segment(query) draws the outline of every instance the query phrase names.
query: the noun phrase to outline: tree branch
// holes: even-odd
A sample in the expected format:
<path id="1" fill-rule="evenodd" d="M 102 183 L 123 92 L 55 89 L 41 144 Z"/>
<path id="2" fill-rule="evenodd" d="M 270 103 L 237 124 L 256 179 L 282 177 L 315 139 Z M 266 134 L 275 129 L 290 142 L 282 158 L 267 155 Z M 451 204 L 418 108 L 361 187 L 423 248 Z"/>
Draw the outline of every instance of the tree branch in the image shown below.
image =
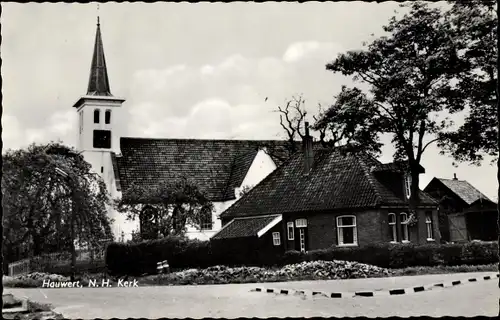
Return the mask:
<path id="1" fill-rule="evenodd" d="M 431 144 L 435 142 L 441 140 L 438 138 L 434 139 L 433 139 L 428 142 L 423 146 L 422 151 L 421 153 L 423 154 L 427 147 Z"/>

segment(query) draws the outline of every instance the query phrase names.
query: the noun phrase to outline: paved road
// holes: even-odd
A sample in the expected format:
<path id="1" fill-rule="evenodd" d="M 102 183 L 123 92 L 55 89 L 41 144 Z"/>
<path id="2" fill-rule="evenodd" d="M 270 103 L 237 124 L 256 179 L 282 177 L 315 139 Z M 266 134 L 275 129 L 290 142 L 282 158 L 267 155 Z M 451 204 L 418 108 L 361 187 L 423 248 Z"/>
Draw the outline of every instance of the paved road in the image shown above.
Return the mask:
<path id="1" fill-rule="evenodd" d="M 40 302 L 52 303 L 66 318 L 149 318 L 172 317 L 185 318 L 222 317 L 226 318 L 249 317 L 326 317 L 330 316 L 345 317 L 363 316 L 378 317 L 399 316 L 403 317 L 425 315 L 437 317 L 442 316 L 498 316 L 498 301 L 500 293 L 497 279 L 466 284 L 451 288 L 400 296 L 334 299 L 321 297 L 304 299 L 296 296 L 288 296 L 253 292 L 249 291 L 257 286 L 265 287 L 335 291 L 331 288 L 342 291 L 386 289 L 431 284 L 441 281 L 464 280 L 468 278 L 492 274 L 490 273 L 471 273 L 466 274 L 419 276 L 375 279 L 363 279 L 336 281 L 309 281 L 281 283 L 190 286 L 177 286 L 122 288 L 20 289 L 5 289 L 17 296 L 25 296 Z"/>

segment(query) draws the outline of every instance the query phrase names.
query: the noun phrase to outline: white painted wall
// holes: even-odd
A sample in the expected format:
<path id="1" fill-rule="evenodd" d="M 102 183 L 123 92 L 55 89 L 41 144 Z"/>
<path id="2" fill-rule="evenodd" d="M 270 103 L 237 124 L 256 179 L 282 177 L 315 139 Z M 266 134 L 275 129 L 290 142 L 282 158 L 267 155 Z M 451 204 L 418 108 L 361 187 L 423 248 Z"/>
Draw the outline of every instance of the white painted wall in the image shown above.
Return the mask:
<path id="1" fill-rule="evenodd" d="M 137 218 L 131 221 L 126 219 L 126 214 L 116 211 L 112 206 L 108 206 L 108 211 L 109 217 L 114 220 L 112 226 L 112 230 L 114 237 L 115 241 L 122 241 L 122 232 L 124 236 L 123 241 L 127 241 L 132 239 L 132 233 L 139 231 L 139 225 L 140 227 L 139 219 Z M 121 199 L 123 193 L 116 189 L 116 181 L 112 165 L 111 165 L 105 181 L 107 187 L 110 192 L 111 199 Z M 111 156 L 109 160 L 111 163 Z"/>
<path id="2" fill-rule="evenodd" d="M 212 213 L 213 229 L 211 230 L 203 230 L 201 231 L 197 228 L 192 226 L 188 226 L 186 234 L 188 238 L 201 240 L 203 241 L 208 240 L 217 232 L 221 229 L 221 220 L 219 219 L 219 215 L 237 200 L 236 200 L 232 200 L 224 202 L 213 202 L 214 208 Z"/>
<path id="3" fill-rule="evenodd" d="M 259 150 L 246 175 L 244 179 L 240 188 L 247 186 L 251 186 L 252 187 L 258 184 L 271 173 L 276 169 L 276 165 L 270 156 L 263 150 Z"/>
<path id="4" fill-rule="evenodd" d="M 78 123 L 77 132 L 78 150 L 82 151 L 83 158 L 92 165 L 92 171 L 96 173 L 102 177 L 104 181 L 112 199 L 121 198 L 121 192 L 117 192 L 115 178 L 111 158 L 111 151 L 119 152 L 119 134 L 116 129 L 117 118 L 118 112 L 123 103 L 123 99 L 111 97 L 98 97 L 90 96 L 84 98 L 83 102 L 77 109 L 78 115 L 77 119 Z M 125 236 L 125 240 L 131 239 L 132 232 L 138 229 L 139 221 L 127 221 L 125 215 L 117 212 L 111 205 L 107 205 L 108 216 L 116 221 L 111 225 L 115 241 L 121 240 L 121 235 L 123 230 Z M 93 131 L 94 129 L 111 130 L 111 149 L 97 149 L 93 148 Z M 94 123 L 94 110 L 100 109 L 100 119 L 99 123 Z M 111 110 L 111 116 L 109 125 L 105 123 L 105 111 Z"/>
<path id="5" fill-rule="evenodd" d="M 192 239 L 207 240 L 221 229 L 221 221 L 219 218 L 220 214 L 228 208 L 240 198 L 239 194 L 239 190 L 246 186 L 253 187 L 262 181 L 266 177 L 276 169 L 276 165 L 270 156 L 263 150 L 259 150 L 252 163 L 240 187 L 235 188 L 235 193 L 236 199 L 224 202 L 220 202 L 214 203 L 214 210 L 212 215 L 214 223 L 213 230 L 208 231 L 200 231 L 196 228 L 192 227 L 188 227 L 187 234 L 188 238 Z"/>
<path id="6" fill-rule="evenodd" d="M 117 114 L 124 100 L 119 98 L 109 97 L 83 96 L 83 103 L 77 108 L 78 116 L 78 149 L 82 151 L 101 151 L 101 149 L 93 149 L 93 130 L 111 130 L 111 150 L 117 152 L 119 147 L 117 139 L 119 134 L 116 132 Z M 99 123 L 94 123 L 94 112 L 97 108 L 100 112 L 100 119 Z M 105 114 L 106 110 L 112 111 L 109 125 L 105 123 Z"/>

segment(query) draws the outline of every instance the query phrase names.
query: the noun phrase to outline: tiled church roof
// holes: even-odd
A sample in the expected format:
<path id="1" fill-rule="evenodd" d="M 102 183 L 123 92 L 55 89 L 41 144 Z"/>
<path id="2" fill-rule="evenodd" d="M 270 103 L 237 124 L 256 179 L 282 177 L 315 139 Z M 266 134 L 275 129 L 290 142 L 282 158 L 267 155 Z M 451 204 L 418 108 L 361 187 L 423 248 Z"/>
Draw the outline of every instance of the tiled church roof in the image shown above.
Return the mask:
<path id="1" fill-rule="evenodd" d="M 308 175 L 304 174 L 304 161 L 302 152 L 297 153 L 288 161 L 272 173 L 243 197 L 222 213 L 221 218 L 263 215 L 297 212 L 307 212 L 329 210 L 341 210 L 371 208 L 383 205 L 394 206 L 407 206 L 407 201 L 401 191 L 403 187 L 401 175 L 396 175 L 392 172 L 377 172 L 371 169 L 381 166 L 380 162 L 373 157 L 362 155 L 342 154 L 336 150 L 329 150 L 317 148 L 314 153 L 314 165 Z M 420 205 L 437 205 L 436 201 L 422 191 L 420 193 Z"/>
<path id="2" fill-rule="evenodd" d="M 120 138 L 121 156 L 116 157 L 116 165 L 122 191 L 127 189 L 133 183 L 146 187 L 155 185 L 162 181 L 168 181 L 182 176 L 192 178 L 201 190 L 205 191 L 212 201 L 225 201 L 235 199 L 234 189 L 240 186 L 260 147 L 266 147 L 267 152 L 278 167 L 287 156 L 287 142 L 283 141 L 263 140 L 205 140 L 183 139 Z"/>

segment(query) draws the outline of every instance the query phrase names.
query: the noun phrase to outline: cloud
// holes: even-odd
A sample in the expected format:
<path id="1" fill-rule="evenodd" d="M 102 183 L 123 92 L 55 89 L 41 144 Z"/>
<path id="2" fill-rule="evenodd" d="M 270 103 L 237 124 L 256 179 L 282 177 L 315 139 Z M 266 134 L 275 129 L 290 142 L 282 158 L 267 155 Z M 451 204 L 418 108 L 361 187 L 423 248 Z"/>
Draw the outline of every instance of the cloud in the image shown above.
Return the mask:
<path id="1" fill-rule="evenodd" d="M 303 94 L 311 103 L 310 108 L 316 111 L 316 101 L 330 101 L 336 89 L 340 88 L 342 78 L 323 71 L 324 65 L 338 53 L 340 46 L 334 43 L 318 42 L 291 43 L 280 58 L 271 56 L 256 58 L 246 57 L 240 54 L 231 55 L 221 61 L 197 66 L 176 65 L 167 67 L 161 70 L 139 70 L 134 75 L 131 88 L 131 97 L 124 107 L 129 113 L 128 135 L 139 136 L 156 134 L 160 137 L 183 138 L 239 138 L 243 139 L 274 138 L 281 132 L 278 115 L 271 112 L 280 104 L 293 95 Z"/>
<path id="2" fill-rule="evenodd" d="M 32 143 L 46 143 L 50 141 L 62 141 L 71 146 L 75 146 L 76 138 L 75 134 L 76 114 L 73 110 L 66 110 L 62 112 L 56 112 L 47 120 L 43 122 L 43 126 L 36 128 L 23 128 L 20 123 L 17 117 L 7 114 L 2 114 L 2 142 L 4 146 L 4 149 L 25 147 Z"/>
<path id="3" fill-rule="evenodd" d="M 315 51 L 319 48 L 320 44 L 317 42 L 310 41 L 312 42 L 298 42 L 293 44 L 288 47 L 284 54 L 283 59 L 286 62 L 294 62 L 299 60 L 306 56 L 310 53 Z"/>
<path id="4" fill-rule="evenodd" d="M 336 54 L 342 51 L 342 47 L 334 43 L 326 42 L 307 41 L 305 42 L 297 42 L 290 45 L 286 50 L 283 56 L 283 61 L 290 63 L 297 62 L 306 59 L 311 59 L 311 57 L 324 57 L 326 54 L 331 59 L 335 58 L 332 54 Z"/>
<path id="5" fill-rule="evenodd" d="M 23 140 L 23 132 L 19 123 L 18 119 L 14 116 L 4 113 L 1 120 L 2 126 L 2 141 L 4 148 L 8 148 L 11 146 L 18 146 L 19 142 Z"/>

